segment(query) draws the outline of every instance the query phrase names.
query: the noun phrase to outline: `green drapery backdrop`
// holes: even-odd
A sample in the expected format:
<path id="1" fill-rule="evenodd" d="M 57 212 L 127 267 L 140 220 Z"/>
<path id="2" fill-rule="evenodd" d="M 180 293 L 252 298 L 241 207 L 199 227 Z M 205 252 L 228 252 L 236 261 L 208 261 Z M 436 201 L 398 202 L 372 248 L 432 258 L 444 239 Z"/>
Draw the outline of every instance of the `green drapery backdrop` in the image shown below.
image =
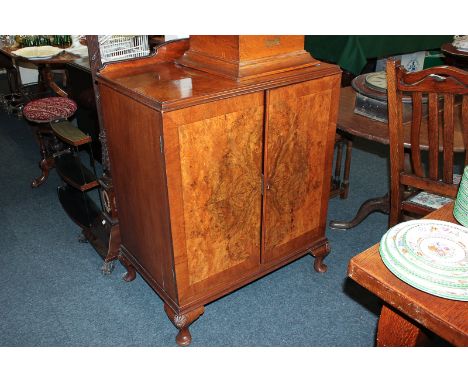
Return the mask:
<path id="1" fill-rule="evenodd" d="M 409 53 L 418 51 L 439 49 L 442 44 L 453 41 L 453 36 L 444 36 L 440 35 L 434 36 L 406 36 L 400 35 L 396 36 L 372 36 L 368 35 L 360 36 L 305 36 L 305 48 L 314 58 L 338 64 L 342 68 L 356 75 L 360 73 L 365 66 L 368 59 L 379 58 L 394 55 Z"/>

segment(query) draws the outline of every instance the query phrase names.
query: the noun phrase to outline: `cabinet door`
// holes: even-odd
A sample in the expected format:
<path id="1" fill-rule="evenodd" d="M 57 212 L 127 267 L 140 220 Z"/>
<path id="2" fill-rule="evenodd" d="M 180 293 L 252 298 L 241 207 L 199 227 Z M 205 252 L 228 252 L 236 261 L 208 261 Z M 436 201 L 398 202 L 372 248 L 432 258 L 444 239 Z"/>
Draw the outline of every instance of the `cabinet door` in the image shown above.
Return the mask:
<path id="1" fill-rule="evenodd" d="M 263 135 L 264 94 L 261 92 L 203 104 L 164 114 L 164 146 L 174 252 L 179 301 L 183 305 L 229 287 L 260 264 L 262 144 Z"/>
<path id="2" fill-rule="evenodd" d="M 264 215 L 262 263 L 277 260 L 299 252 L 308 250 L 314 242 L 324 238 L 335 133 L 339 90 L 339 76 L 330 76 L 319 79 L 271 90 L 267 94 L 267 116 L 265 146 L 265 166 L 264 170 L 265 180 Z"/>

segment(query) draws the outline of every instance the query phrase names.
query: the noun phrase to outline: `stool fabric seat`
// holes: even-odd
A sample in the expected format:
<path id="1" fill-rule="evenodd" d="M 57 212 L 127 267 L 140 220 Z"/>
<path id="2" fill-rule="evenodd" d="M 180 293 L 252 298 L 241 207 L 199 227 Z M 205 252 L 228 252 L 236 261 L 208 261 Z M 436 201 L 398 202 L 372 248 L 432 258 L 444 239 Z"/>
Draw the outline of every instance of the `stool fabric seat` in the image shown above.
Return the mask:
<path id="1" fill-rule="evenodd" d="M 23 116 L 28 120 L 32 122 L 43 123 L 51 122 L 57 120 L 70 118 L 76 111 L 77 107 L 76 102 L 68 98 L 62 97 L 46 97 L 29 102 L 23 109 Z"/>

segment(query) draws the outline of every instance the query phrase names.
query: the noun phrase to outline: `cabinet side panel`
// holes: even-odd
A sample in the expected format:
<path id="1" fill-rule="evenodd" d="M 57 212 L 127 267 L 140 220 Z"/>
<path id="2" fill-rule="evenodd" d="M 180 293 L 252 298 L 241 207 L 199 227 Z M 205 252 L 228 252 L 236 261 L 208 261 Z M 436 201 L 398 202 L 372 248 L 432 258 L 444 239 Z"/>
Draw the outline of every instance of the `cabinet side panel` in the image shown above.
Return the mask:
<path id="1" fill-rule="evenodd" d="M 193 296 L 217 287 L 221 283 L 232 283 L 236 278 L 236 273 L 259 264 L 260 252 L 261 188 L 263 112 L 263 93 L 257 93 L 180 110 L 165 114 L 164 132 L 171 214 L 177 277 L 180 293 Z"/>
<path id="2" fill-rule="evenodd" d="M 330 117 L 335 109 L 333 91 L 339 76 L 333 76 L 271 90 L 268 95 L 268 117 L 266 139 L 265 181 L 266 185 L 264 215 L 265 222 L 264 231 L 264 252 L 263 261 L 269 261 L 301 249 L 324 237 L 327 201 L 323 196 L 329 192 L 329 182 L 328 172 L 331 171 L 329 157 L 330 140 L 334 140 L 335 124 L 330 122 Z"/>
<path id="3" fill-rule="evenodd" d="M 163 159 L 160 147 L 160 139 L 162 119 L 159 113 L 101 84 L 100 90 L 104 121 L 107 135 L 113 182 L 115 188 L 122 244 L 143 270 L 149 284 L 156 283 L 159 288 L 165 291 L 172 300 L 176 302 L 176 290 L 173 272 L 173 261 L 171 244 Z"/>

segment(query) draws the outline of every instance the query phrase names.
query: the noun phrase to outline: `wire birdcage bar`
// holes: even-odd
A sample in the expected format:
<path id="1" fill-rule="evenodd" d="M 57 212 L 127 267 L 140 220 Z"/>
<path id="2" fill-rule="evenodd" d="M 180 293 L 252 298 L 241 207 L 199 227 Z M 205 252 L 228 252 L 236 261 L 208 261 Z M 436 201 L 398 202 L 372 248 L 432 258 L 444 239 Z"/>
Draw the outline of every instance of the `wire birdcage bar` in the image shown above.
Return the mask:
<path id="1" fill-rule="evenodd" d="M 148 36 L 144 35 L 102 35 L 98 38 L 99 40 L 102 63 L 113 61 L 129 59 L 130 58 L 141 57 L 149 55 L 150 51 L 148 41 Z"/>

